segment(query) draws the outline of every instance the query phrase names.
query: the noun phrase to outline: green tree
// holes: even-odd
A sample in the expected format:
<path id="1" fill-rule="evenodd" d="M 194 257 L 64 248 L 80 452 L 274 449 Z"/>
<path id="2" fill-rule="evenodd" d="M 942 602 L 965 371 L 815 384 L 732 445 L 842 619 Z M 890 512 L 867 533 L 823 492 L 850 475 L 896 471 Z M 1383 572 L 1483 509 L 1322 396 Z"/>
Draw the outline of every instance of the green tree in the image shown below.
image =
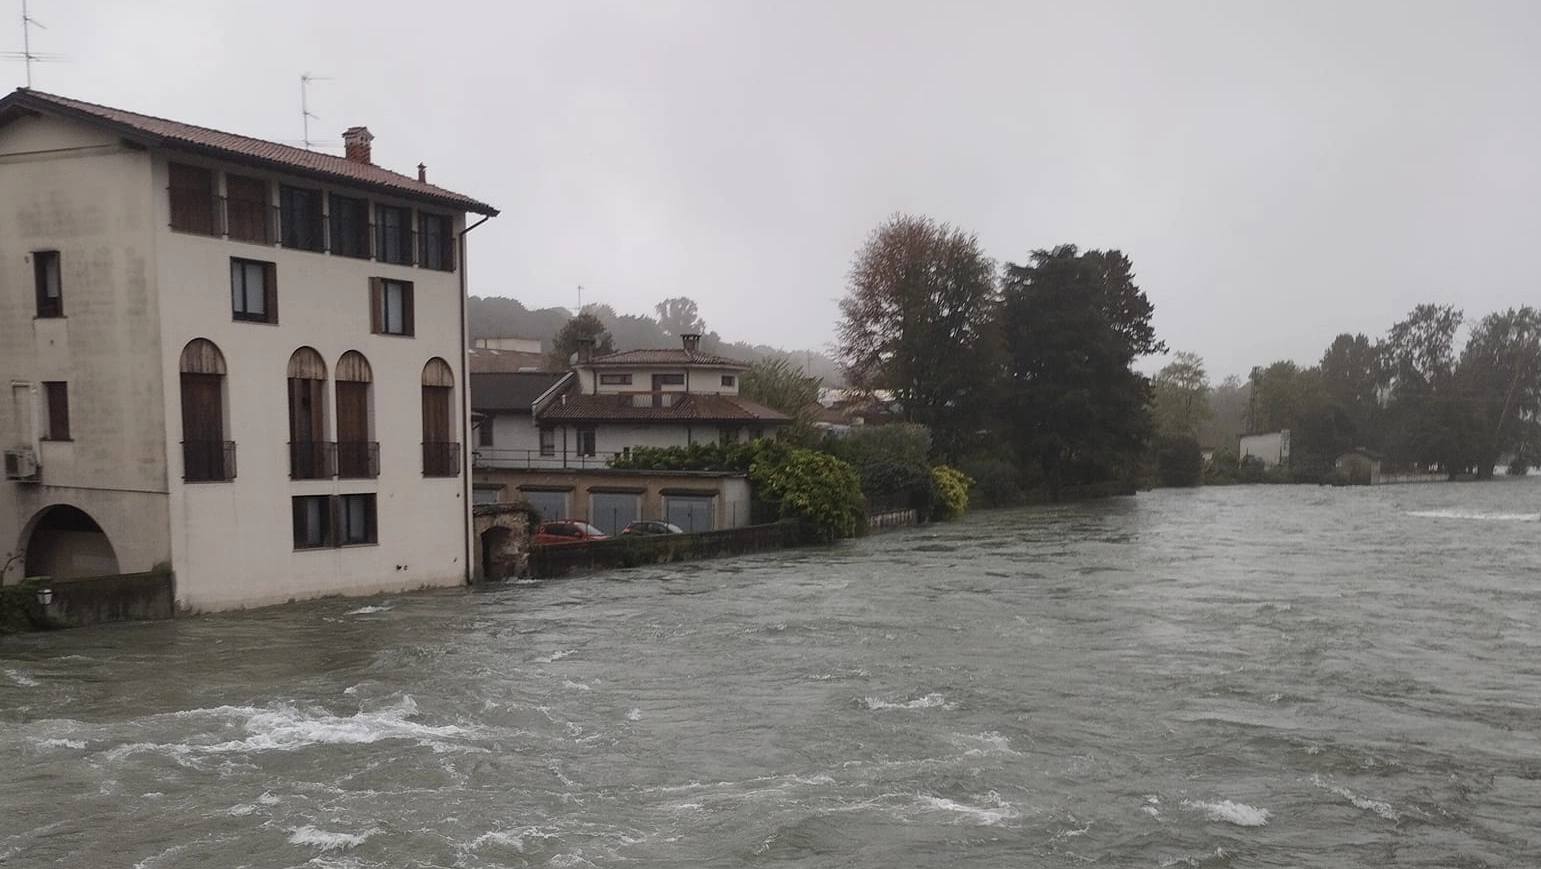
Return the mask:
<path id="1" fill-rule="evenodd" d="M 554 369 L 564 369 L 570 364 L 570 360 L 584 341 L 592 342 L 594 356 L 603 355 L 614 352 L 613 339 L 599 317 L 592 313 L 584 312 L 575 316 L 564 324 L 555 337 L 552 351 L 548 354 L 547 365 Z"/>
<path id="2" fill-rule="evenodd" d="M 706 334 L 707 330 L 706 324 L 699 314 L 697 303 L 688 297 L 672 297 L 664 300 L 656 305 L 654 309 L 657 314 L 659 327 L 669 335 L 674 336 L 689 334 Z"/>
<path id="3" fill-rule="evenodd" d="M 936 450 L 944 457 L 956 456 L 969 436 L 979 429 L 987 409 L 998 362 L 995 315 L 997 304 L 994 263 L 985 256 L 974 236 L 927 218 L 897 215 L 873 231 L 856 257 L 840 307 L 842 318 L 837 328 L 839 357 L 851 385 L 860 389 L 891 391 L 900 403 L 906 421 L 927 425 L 934 434 Z"/>
<path id="4" fill-rule="evenodd" d="M 1323 355 L 1319 368 L 1323 389 L 1342 425 L 1344 437 L 1354 442 L 1346 446 L 1380 447 L 1375 428 L 1379 407 L 1379 395 L 1385 379 L 1380 352 L 1364 334 L 1353 335 L 1339 334 Z"/>
<path id="5" fill-rule="evenodd" d="M 782 430 L 780 436 L 800 444 L 811 443 L 816 432 L 814 425 L 818 408 L 819 378 L 808 376 L 785 357 L 756 361 L 740 376 L 739 394 L 748 399 L 784 413 L 793 418 L 793 422 Z"/>
<path id="6" fill-rule="evenodd" d="M 848 463 L 858 472 L 863 493 L 874 512 L 901 509 L 916 509 L 923 518 L 930 514 L 934 489 L 928 457 L 932 446 L 930 433 L 924 426 L 908 423 L 853 427 L 848 433 L 827 435 L 820 448 Z"/>
<path id="7" fill-rule="evenodd" d="M 796 519 L 812 539 L 823 543 L 854 536 L 860 532 L 865 513 L 858 474 L 848 463 L 827 454 L 808 449 L 790 448 L 783 450 L 768 450 L 758 453 L 750 468 L 750 478 L 755 490 L 755 497 L 777 508 L 782 519 Z"/>
<path id="8" fill-rule="evenodd" d="M 1454 384 L 1461 415 L 1461 465 L 1474 469 L 1479 479 L 1490 478 L 1501 455 L 1526 453 L 1536 421 L 1541 418 L 1541 314 L 1529 306 L 1491 314 L 1476 325 L 1456 367 Z"/>
<path id="9" fill-rule="evenodd" d="M 1026 265 L 1008 265 L 1003 283 L 1005 340 L 1007 349 L 1006 415 L 1010 419 L 1025 467 L 1035 464 L 1056 500 L 1066 483 L 1133 478 L 1149 432 L 1149 382 L 1130 367 L 1136 358 L 1164 351 L 1149 322 L 1154 308 L 1133 280 L 1132 263 L 1119 250 L 1080 252 L 1073 244 L 1034 252 Z"/>
<path id="10" fill-rule="evenodd" d="M 1238 437 L 1248 429 L 1248 410 L 1250 403 L 1251 384 L 1234 375 L 1230 375 L 1213 387 L 1208 398 L 1208 405 L 1211 412 L 1210 417 L 1199 425 L 1198 440 L 1203 447 L 1211 449 L 1225 449 L 1234 453 L 1238 442 Z"/>
<path id="11" fill-rule="evenodd" d="M 1382 426 L 1382 445 L 1392 466 L 1422 468 L 1440 464 L 1452 470 L 1459 462 L 1461 431 L 1465 424 L 1456 399 L 1454 379 L 1455 358 L 1454 338 L 1463 321 L 1463 313 L 1452 306 L 1425 304 L 1415 307 L 1405 319 L 1394 325 L 1380 346 L 1386 379 L 1387 397 Z"/>
<path id="12" fill-rule="evenodd" d="M 1152 410 L 1156 431 L 1160 434 L 1173 437 L 1194 437 L 1201 425 L 1211 417 L 1209 402 L 1210 387 L 1202 358 L 1192 352 L 1180 352 L 1153 377 L 1153 399 Z"/>

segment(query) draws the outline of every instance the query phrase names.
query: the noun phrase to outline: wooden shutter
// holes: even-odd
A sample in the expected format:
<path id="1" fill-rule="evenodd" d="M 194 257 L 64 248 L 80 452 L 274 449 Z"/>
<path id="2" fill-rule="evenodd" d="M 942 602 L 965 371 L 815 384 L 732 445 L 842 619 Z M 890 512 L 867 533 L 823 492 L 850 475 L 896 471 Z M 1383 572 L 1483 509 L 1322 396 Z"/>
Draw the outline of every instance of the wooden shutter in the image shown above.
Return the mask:
<path id="1" fill-rule="evenodd" d="M 365 382 L 340 381 L 335 382 L 337 413 L 336 421 L 337 439 L 340 443 L 358 444 L 369 441 L 368 430 L 368 394 L 369 384 Z"/>
<path id="2" fill-rule="evenodd" d="M 414 285 L 409 282 L 402 282 L 402 298 L 403 336 L 415 336 L 414 307 Z"/>
<path id="3" fill-rule="evenodd" d="M 423 442 L 428 443 L 448 443 L 452 440 L 450 434 L 450 417 L 452 388 L 426 385 L 422 387 L 423 423 Z"/>
<path id="4" fill-rule="evenodd" d="M 53 440 L 70 440 L 69 410 L 67 394 L 67 384 L 63 382 L 48 382 L 44 384 L 48 408 L 48 439 Z"/>
<path id="5" fill-rule="evenodd" d="M 275 324 L 279 322 L 278 313 L 278 295 L 276 277 L 276 265 L 272 263 L 262 263 L 263 267 L 265 298 L 265 309 L 267 317 L 267 322 Z"/>
<path id="6" fill-rule="evenodd" d="M 372 277 L 369 284 L 370 326 L 372 333 L 380 335 L 383 331 L 383 282 L 381 278 Z"/>
<path id="7" fill-rule="evenodd" d="M 222 377 L 216 374 L 183 373 L 181 377 L 183 440 L 189 442 L 223 442 Z"/>

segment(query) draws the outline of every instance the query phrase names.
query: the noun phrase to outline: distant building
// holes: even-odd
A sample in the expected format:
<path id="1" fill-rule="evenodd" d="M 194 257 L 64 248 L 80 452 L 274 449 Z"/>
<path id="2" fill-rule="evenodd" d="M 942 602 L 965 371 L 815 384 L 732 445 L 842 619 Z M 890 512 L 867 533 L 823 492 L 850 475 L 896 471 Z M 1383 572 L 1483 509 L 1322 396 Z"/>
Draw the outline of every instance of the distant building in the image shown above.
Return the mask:
<path id="1" fill-rule="evenodd" d="M 1290 430 L 1284 429 L 1279 431 L 1241 436 L 1238 449 L 1239 457 L 1243 460 L 1250 456 L 1259 459 L 1266 469 L 1289 464 L 1290 456 Z"/>
<path id="2" fill-rule="evenodd" d="M 1383 482 L 1381 470 L 1381 455 L 1367 449 L 1356 449 L 1338 456 L 1334 464 L 1335 471 L 1351 485 L 1378 485 Z"/>
<path id="3" fill-rule="evenodd" d="M 178 605 L 196 611 L 260 605 L 300 598 L 464 583 L 469 574 L 471 530 L 466 452 L 463 234 L 467 212 L 492 216 L 496 209 L 463 195 L 374 165 L 370 132 L 361 126 L 344 132 L 346 156 L 334 156 L 28 90 L 0 98 L 0 373 L 10 385 L 0 410 L 6 481 L 0 483 L 0 552 L 23 550 L 20 573 L 60 577 L 129 573 L 170 565 Z"/>
<path id="4" fill-rule="evenodd" d="M 510 372 L 538 370 L 544 366 L 545 360 L 540 339 L 506 338 L 483 338 L 474 340 L 469 351 L 469 364 L 471 372 Z"/>

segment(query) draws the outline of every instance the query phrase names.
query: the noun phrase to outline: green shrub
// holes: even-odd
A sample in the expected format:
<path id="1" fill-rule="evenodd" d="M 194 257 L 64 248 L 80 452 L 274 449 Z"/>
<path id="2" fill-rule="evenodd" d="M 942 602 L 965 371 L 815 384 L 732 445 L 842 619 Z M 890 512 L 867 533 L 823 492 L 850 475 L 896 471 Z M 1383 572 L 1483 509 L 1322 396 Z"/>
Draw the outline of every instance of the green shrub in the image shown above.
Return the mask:
<path id="1" fill-rule="evenodd" d="M 1157 475 L 1160 485 L 1168 487 L 1198 487 L 1203 482 L 1204 462 L 1201 449 L 1196 439 L 1188 436 L 1160 436 L 1156 441 Z"/>
<path id="2" fill-rule="evenodd" d="M 782 519 L 797 519 L 812 540 L 826 542 L 857 535 L 862 526 L 865 512 L 859 477 L 850 464 L 827 454 L 803 448 L 788 448 L 784 450 L 765 450 L 750 466 L 750 479 L 758 499 L 776 506 Z"/>
<path id="3" fill-rule="evenodd" d="M 967 509 L 969 500 L 969 489 L 974 481 L 961 471 L 946 465 L 938 465 L 931 470 L 932 481 L 935 492 L 936 514 L 939 519 L 951 519 L 960 515 Z"/>

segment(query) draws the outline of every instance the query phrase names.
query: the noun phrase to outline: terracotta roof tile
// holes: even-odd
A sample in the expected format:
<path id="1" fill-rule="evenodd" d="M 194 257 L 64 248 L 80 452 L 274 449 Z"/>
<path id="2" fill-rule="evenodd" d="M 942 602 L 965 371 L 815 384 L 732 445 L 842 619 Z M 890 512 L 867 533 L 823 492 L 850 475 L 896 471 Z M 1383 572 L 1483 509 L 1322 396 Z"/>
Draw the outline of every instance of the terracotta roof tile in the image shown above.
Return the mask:
<path id="1" fill-rule="evenodd" d="M 593 358 L 588 364 L 601 366 L 616 365 L 667 365 L 690 364 L 743 368 L 750 368 L 748 364 L 714 354 L 676 348 L 674 349 L 642 349 L 619 352 Z"/>
<path id="2" fill-rule="evenodd" d="M 484 215 L 496 216 L 497 209 L 472 198 L 369 163 L 349 160 L 342 157 L 225 132 L 21 88 L 0 100 L 0 120 L 17 109 L 38 111 L 106 125 L 149 146 L 191 151 L 345 183 L 361 185 Z"/>
<path id="3" fill-rule="evenodd" d="M 552 401 L 537 416 L 541 421 L 596 422 L 636 421 L 677 422 L 754 422 L 777 423 L 789 421 L 790 416 L 738 396 L 690 393 L 672 407 L 631 406 L 631 395 L 586 395 L 568 394 L 565 400 Z"/>

